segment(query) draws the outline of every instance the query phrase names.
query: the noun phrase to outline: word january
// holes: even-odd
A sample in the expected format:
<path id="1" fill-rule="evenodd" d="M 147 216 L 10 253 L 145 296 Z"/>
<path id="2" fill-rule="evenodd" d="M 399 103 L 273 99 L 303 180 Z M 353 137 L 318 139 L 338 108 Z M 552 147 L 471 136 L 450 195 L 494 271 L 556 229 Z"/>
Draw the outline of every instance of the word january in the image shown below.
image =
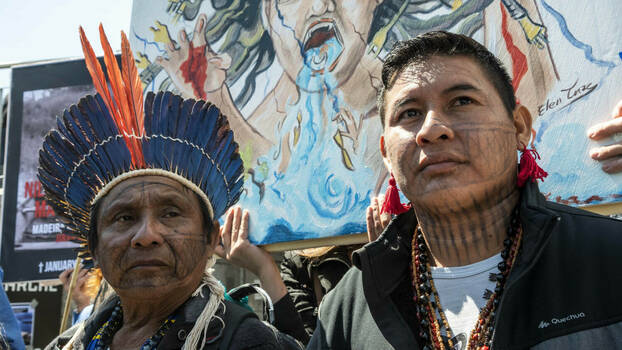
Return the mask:
<path id="1" fill-rule="evenodd" d="M 573 85 L 567 88 L 559 90 L 562 95 L 556 99 L 549 99 L 543 104 L 538 106 L 538 115 L 541 116 L 550 111 L 554 110 L 558 110 L 563 108 L 592 93 L 599 84 L 589 83 L 578 85 L 578 79 Z"/>

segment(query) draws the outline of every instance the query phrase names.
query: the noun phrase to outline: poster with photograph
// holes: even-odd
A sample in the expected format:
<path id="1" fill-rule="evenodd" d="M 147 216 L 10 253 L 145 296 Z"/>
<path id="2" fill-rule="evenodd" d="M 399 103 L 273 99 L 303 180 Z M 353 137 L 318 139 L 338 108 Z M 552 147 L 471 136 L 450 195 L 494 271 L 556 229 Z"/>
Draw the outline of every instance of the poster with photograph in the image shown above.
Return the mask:
<path id="1" fill-rule="evenodd" d="M 21 145 L 17 192 L 17 200 L 14 250 L 32 250 L 74 248 L 79 245 L 70 241 L 70 236 L 63 234 L 64 225 L 56 219 L 55 213 L 45 200 L 42 186 L 37 177 L 38 162 L 39 158 L 38 151 L 47 132 L 56 126 L 56 116 L 61 114 L 66 107 L 77 102 L 82 96 L 93 93 L 93 85 L 62 87 L 27 91 L 23 92 L 23 103 Z"/>
<path id="2" fill-rule="evenodd" d="M 46 203 L 41 184 L 37 178 L 39 151 L 44 137 L 50 129 L 56 127 L 56 117 L 62 114 L 65 108 L 75 103 L 84 95 L 95 93 L 83 60 L 75 60 L 55 63 L 13 68 L 12 73 L 6 154 L 2 225 L 2 251 L 0 258 L 7 282 L 18 281 L 55 279 L 64 270 L 74 266 L 78 244 L 70 241 L 70 237 L 64 233 L 64 224 L 58 220 L 50 206 Z"/>
<path id="3" fill-rule="evenodd" d="M 382 128 L 375 102 L 383 59 L 394 43 L 431 30 L 445 30 L 465 34 L 484 44 L 502 60 L 510 73 L 519 101 L 528 108 L 535 119 L 532 144 L 543 158 L 541 165 L 551 174 L 540 188 L 550 200 L 579 206 L 622 201 L 622 175 L 603 172 L 600 163 L 590 158 L 589 149 L 602 144 L 622 143 L 622 139 L 608 138 L 597 143 L 587 138 L 586 129 L 611 117 L 610 112 L 622 95 L 619 82 L 622 77 L 622 30 L 618 20 L 622 15 L 622 3 L 617 0 L 567 2 L 563 0 L 434 0 L 418 1 L 386 0 L 382 1 L 324 0 L 294 1 L 176 0 L 134 0 L 130 38 L 146 91 L 168 90 L 213 102 L 228 116 L 244 161 L 246 184 L 240 204 L 251 211 L 251 241 L 261 244 L 346 235 L 365 231 L 365 211 L 371 197 L 383 192 L 387 177 L 378 146 Z"/>

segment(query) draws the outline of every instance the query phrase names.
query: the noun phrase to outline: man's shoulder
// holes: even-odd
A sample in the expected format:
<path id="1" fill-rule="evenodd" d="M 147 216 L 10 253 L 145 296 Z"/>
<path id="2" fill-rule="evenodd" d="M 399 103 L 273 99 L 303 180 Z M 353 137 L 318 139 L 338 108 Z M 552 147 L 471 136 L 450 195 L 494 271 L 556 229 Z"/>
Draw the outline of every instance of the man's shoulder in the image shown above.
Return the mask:
<path id="1" fill-rule="evenodd" d="M 545 253 L 549 254 L 559 261 L 566 261 L 569 267 L 579 263 L 585 266 L 590 265 L 605 267 L 609 269 L 622 269 L 622 261 L 619 257 L 619 253 L 622 249 L 622 221 L 611 217 L 601 215 L 581 209 L 555 203 L 548 202 L 545 207 L 553 212 L 554 216 L 550 222 L 552 236 L 546 245 Z"/>
<path id="2" fill-rule="evenodd" d="M 362 281 L 363 275 L 361 270 L 357 267 L 353 267 L 348 270 L 344 275 L 336 286 L 330 292 L 326 294 L 325 298 L 335 298 L 344 295 L 344 294 L 351 295 L 351 293 L 362 289 Z M 361 288 L 354 288 L 359 287 Z"/>
<path id="3" fill-rule="evenodd" d="M 546 201 L 545 206 L 546 208 L 562 215 L 567 215 L 585 220 L 591 220 L 600 221 L 616 225 L 622 225 L 622 220 L 617 219 L 590 211 L 584 209 L 571 206 L 550 201 Z"/>
<path id="4" fill-rule="evenodd" d="M 328 293 L 323 297 L 319 310 L 319 318 L 326 314 L 342 312 L 344 308 L 351 309 L 357 304 L 365 301 L 362 278 L 363 275 L 361 270 L 355 267 L 349 269 L 337 285 Z"/>

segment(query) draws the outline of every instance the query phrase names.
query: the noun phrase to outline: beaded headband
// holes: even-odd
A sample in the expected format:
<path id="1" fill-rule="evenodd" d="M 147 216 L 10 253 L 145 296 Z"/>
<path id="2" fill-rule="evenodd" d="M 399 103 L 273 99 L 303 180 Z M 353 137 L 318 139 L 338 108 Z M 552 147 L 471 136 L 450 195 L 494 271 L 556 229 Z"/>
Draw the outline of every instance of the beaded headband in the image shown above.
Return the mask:
<path id="1" fill-rule="evenodd" d="M 49 202 L 58 216 L 66 218 L 66 230 L 85 246 L 90 227 L 92 206 L 116 185 L 122 181 L 134 176 L 157 175 L 170 177 L 197 193 L 206 205 L 211 219 L 220 217 L 240 196 L 243 183 L 243 164 L 227 120 L 213 104 L 200 100 L 184 99 L 169 92 L 148 93 L 143 103 L 142 86 L 126 36 L 122 33 L 122 71 L 118 66 L 114 54 L 100 24 L 100 36 L 105 55 L 104 59 L 109 79 L 110 89 L 102 69 L 82 29 L 80 33 L 87 68 L 92 76 L 97 94 L 85 96 L 75 105 L 69 106 L 57 120 L 57 128 L 47 133 L 40 151 L 38 175 Z"/>

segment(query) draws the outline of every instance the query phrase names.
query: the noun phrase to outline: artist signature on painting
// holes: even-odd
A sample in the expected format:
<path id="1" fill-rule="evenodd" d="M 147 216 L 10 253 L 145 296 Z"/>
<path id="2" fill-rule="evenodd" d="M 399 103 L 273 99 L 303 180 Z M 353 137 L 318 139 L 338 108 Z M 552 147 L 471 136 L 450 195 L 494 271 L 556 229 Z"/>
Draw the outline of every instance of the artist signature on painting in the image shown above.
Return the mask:
<path id="1" fill-rule="evenodd" d="M 591 82 L 579 85 L 577 80 L 572 86 L 560 90 L 560 96 L 555 99 L 548 98 L 544 104 L 538 106 L 538 115 L 542 116 L 548 112 L 562 109 L 568 106 L 593 92 L 598 85 L 598 84 Z"/>

